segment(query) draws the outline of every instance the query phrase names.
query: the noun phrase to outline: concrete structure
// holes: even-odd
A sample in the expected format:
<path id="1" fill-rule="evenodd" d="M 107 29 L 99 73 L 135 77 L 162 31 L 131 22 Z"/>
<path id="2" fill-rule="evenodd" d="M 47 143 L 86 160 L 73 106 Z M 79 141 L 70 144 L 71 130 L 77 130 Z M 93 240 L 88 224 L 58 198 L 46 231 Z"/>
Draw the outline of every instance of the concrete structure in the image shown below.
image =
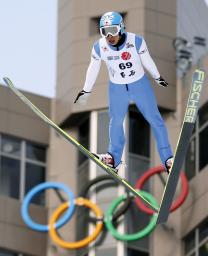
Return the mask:
<path id="1" fill-rule="evenodd" d="M 77 197 L 87 181 L 104 173 L 91 162 L 85 159 L 76 149 L 43 123 L 14 95 L 7 88 L 1 87 L 0 92 L 0 158 L 1 170 L 0 203 L 0 255 L 7 256 L 49 256 L 70 255 L 109 256 L 113 255 L 126 256 L 142 255 L 163 256 L 201 256 L 208 255 L 207 245 L 208 213 L 206 205 L 208 201 L 208 190 L 206 185 L 208 178 L 208 161 L 205 153 L 208 142 L 208 123 L 207 119 L 208 107 L 207 103 L 208 89 L 205 87 L 201 101 L 199 116 L 196 128 L 193 134 L 184 168 L 189 179 L 190 191 L 188 198 L 181 208 L 170 215 L 167 225 L 157 227 L 150 236 L 138 241 L 124 243 L 115 239 L 108 233 L 103 241 L 79 250 L 65 250 L 56 245 L 47 234 L 41 234 L 31 230 L 25 226 L 20 217 L 20 208 L 25 192 L 43 180 L 62 182 L 70 187 Z M 166 0 L 160 0 L 104 1 L 86 0 L 60 0 L 58 8 L 57 91 L 56 98 L 52 100 L 27 93 L 26 94 L 43 112 L 93 152 L 105 152 L 108 142 L 108 130 L 107 75 L 104 65 L 103 66 L 87 106 L 83 107 L 73 103 L 78 91 L 82 89 L 89 60 L 92 45 L 99 37 L 97 25 L 100 15 L 109 10 L 116 10 L 124 14 L 127 30 L 144 36 L 150 51 L 161 73 L 170 84 L 168 88 L 162 88 L 153 83 L 159 106 L 168 128 L 171 145 L 175 148 L 182 121 L 190 84 L 193 68 L 189 70 L 184 78 L 176 77 L 175 51 L 172 45 L 173 38 L 180 36 L 178 26 L 176 1 Z M 150 167 L 160 164 L 159 158 L 151 132 L 146 122 L 132 104 L 125 121 L 126 145 L 123 159 L 128 165 L 127 171 L 123 170 L 128 180 L 134 185 L 140 175 Z M 81 213 L 77 213 L 60 232 L 64 240 L 71 241 L 82 239 L 85 234 L 92 231 L 93 227 L 86 221 L 88 214 L 84 209 Z M 40 223 L 46 223 L 54 210 L 60 204 L 60 200 L 55 193 L 49 192 L 46 197 L 45 203 L 46 207 L 41 206 L 44 198 L 38 198 L 36 204 L 31 205 L 31 216 Z M 150 221 L 147 215 L 142 213 L 132 204 L 119 227 L 120 232 L 135 233 Z M 123 187 L 105 186 L 99 191 L 93 189 L 89 195 L 92 201 L 96 202 L 105 213 L 112 200 L 125 193 Z M 153 177 L 146 187 L 159 201 L 163 190 L 163 185 L 158 177 Z M 14 190 L 8 181 L 14 182 L 12 169 L 19 170 L 19 189 Z M 208 61 L 206 55 L 201 61 L 207 73 Z M 29 163 L 39 167 L 36 173 Z M 18 165 L 14 165 L 16 160 L 20 161 L 20 167 L 13 167 Z M 184 15 L 180 12 L 180 22 Z M 9 159 L 11 164 L 3 164 Z M 41 175 L 43 169 L 46 175 Z M 47 158 L 42 157 L 46 154 Z"/>
<path id="2" fill-rule="evenodd" d="M 47 160 L 42 163 L 39 158 L 35 159 L 35 155 L 32 156 L 29 152 L 33 146 L 43 148 L 46 154 L 49 143 L 49 128 L 34 114 L 7 88 L 1 86 L 0 91 L 0 115 L 1 119 L 0 126 L 0 142 L 1 146 L 0 157 L 1 161 L 0 178 L 1 187 L 0 204 L 0 249 L 0 255 L 20 255 L 18 254 L 6 254 L 6 250 L 24 253 L 24 255 L 45 255 L 47 246 L 47 235 L 29 230 L 23 222 L 20 215 L 21 202 L 29 187 L 28 186 L 42 181 L 35 173 L 30 173 L 37 171 L 37 175 L 39 171 L 46 171 Z M 49 99 L 29 93 L 24 94 L 47 113 L 50 117 L 51 104 Z M 35 219 L 41 223 L 47 222 L 47 209 L 38 205 L 33 205 L 30 209 L 31 214 Z M 45 169 L 38 169 L 40 167 Z"/>

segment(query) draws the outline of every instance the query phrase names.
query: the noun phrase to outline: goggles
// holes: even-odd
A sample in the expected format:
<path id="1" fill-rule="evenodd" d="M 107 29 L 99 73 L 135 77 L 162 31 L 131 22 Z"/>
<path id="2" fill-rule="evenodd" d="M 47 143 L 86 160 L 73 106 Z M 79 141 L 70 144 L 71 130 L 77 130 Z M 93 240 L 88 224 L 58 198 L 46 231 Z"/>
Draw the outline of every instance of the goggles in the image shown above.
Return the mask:
<path id="1" fill-rule="evenodd" d="M 110 26 L 101 27 L 100 29 L 100 33 L 102 37 L 107 37 L 109 35 L 113 36 L 117 36 L 119 33 L 121 29 L 122 28 L 118 25 L 112 25 Z"/>

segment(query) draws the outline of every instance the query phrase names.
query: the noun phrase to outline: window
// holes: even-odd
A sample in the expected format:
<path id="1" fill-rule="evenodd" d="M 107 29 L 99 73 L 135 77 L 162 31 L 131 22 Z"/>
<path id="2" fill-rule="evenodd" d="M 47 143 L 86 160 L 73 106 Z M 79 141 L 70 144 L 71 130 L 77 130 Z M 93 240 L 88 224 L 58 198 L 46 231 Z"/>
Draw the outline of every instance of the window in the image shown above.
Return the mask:
<path id="1" fill-rule="evenodd" d="M 128 248 L 128 251 L 127 255 L 130 256 L 139 256 L 137 255 L 142 256 L 149 256 L 149 253 L 140 251 L 134 249 Z"/>
<path id="2" fill-rule="evenodd" d="M 21 144 L 20 140 L 17 139 L 10 136 L 4 135 L 3 137 L 2 135 L 1 142 L 2 140 L 1 146 L 1 150 L 3 153 L 10 154 L 14 156 L 20 156 L 21 148 Z"/>
<path id="3" fill-rule="evenodd" d="M 136 181 L 149 167 L 150 157 L 150 129 L 149 125 L 142 115 L 138 111 L 135 106 L 131 106 L 129 112 L 129 149 L 128 168 L 132 172 L 128 172 L 128 176 L 127 178 L 134 186 Z"/>
<path id="4" fill-rule="evenodd" d="M 45 180 L 45 167 L 37 165 L 30 163 L 26 163 L 26 167 L 25 184 L 25 194 L 31 190 L 31 188 L 32 188 L 41 183 Z M 44 199 L 44 193 L 41 193 L 39 194 L 33 198 L 32 203 L 43 205 L 44 205 L 45 200 Z"/>
<path id="5" fill-rule="evenodd" d="M 0 177 L 0 182 L 1 186 L 0 187 L 0 191 L 1 195 L 12 197 L 17 199 L 19 198 L 20 190 L 20 160 L 9 158 L 11 157 L 6 157 L 2 156 L 1 159 L 1 163 L 0 168 L 1 166 Z"/>
<path id="6" fill-rule="evenodd" d="M 0 248 L 0 256 L 20 256 L 16 253 L 13 253 L 8 251 L 2 250 Z"/>
<path id="7" fill-rule="evenodd" d="M 136 109 L 132 108 L 129 112 L 129 152 L 132 153 L 142 156 L 147 157 L 151 156 L 150 155 L 150 131 L 149 126 L 147 122 L 143 117 Z"/>
<path id="8" fill-rule="evenodd" d="M 25 194 L 33 187 L 40 183 L 45 181 L 46 157 L 46 146 L 40 145 L 11 136 L 1 134 L 0 139 L 0 194 L 6 196 L 22 200 Z M 42 195 L 34 198 L 33 203 L 40 204 L 44 204 L 44 196 Z"/>
<path id="9" fill-rule="evenodd" d="M 204 168 L 208 163 L 207 153 L 208 137 L 208 101 L 205 105 L 200 108 L 194 131 L 191 138 L 186 158 L 185 165 L 186 174 L 189 180 L 192 178 Z"/>
<path id="10" fill-rule="evenodd" d="M 130 106 L 129 113 L 129 146 L 128 169 L 128 176 L 127 178 L 133 186 L 139 177 L 149 168 L 150 160 L 150 128 L 147 122 L 135 106 Z M 127 231 L 130 234 L 135 233 L 144 228 L 149 222 L 149 217 L 146 213 L 141 212 L 135 204 L 132 204 L 128 212 L 126 213 Z M 145 238 L 129 243 L 128 254 L 133 256 L 135 255 L 148 256 L 149 244 L 149 238 L 145 236 Z M 147 191 L 149 190 L 149 181 L 145 185 L 144 190 Z M 148 252 L 142 252 L 143 250 Z"/>
<path id="11" fill-rule="evenodd" d="M 45 147 L 41 146 L 42 145 L 37 145 L 30 142 L 27 142 L 26 145 L 26 156 L 29 160 L 30 159 L 42 162 L 46 162 L 46 152 Z"/>
<path id="12" fill-rule="evenodd" d="M 89 148 L 89 117 L 86 117 L 81 123 L 79 126 L 78 131 L 78 140 L 80 144 L 86 148 Z M 79 167 L 83 162 L 85 162 L 86 159 L 87 161 L 87 157 L 82 154 L 84 153 L 80 152 L 79 151 L 78 159 L 78 163 Z"/>
<path id="13" fill-rule="evenodd" d="M 185 256 L 207 256 L 208 254 L 208 219 L 207 219 L 201 223 L 197 228 L 189 233 L 184 239 L 184 246 Z"/>
<path id="14" fill-rule="evenodd" d="M 83 153 L 79 151 L 78 154 L 78 160 L 77 181 L 77 185 L 78 195 L 82 190 L 83 186 L 89 181 L 89 163 L 88 159 Z M 85 207 L 78 207 L 76 214 L 76 217 L 79 221 L 76 222 L 76 231 L 77 229 L 76 236 L 76 240 L 81 240 L 88 235 L 88 225 L 85 224 L 88 223 L 89 214 L 89 210 Z M 89 119 L 89 114 L 86 114 L 85 116 L 81 118 L 81 121 L 78 128 L 78 140 L 81 145 L 88 149 L 89 149 L 89 124 L 90 126 Z M 78 251 L 76 255 L 81 255 L 82 251 Z"/>
<path id="15" fill-rule="evenodd" d="M 5 250 L 0 248 L 0 256 L 27 256 L 25 254 L 17 253 L 11 251 Z"/>

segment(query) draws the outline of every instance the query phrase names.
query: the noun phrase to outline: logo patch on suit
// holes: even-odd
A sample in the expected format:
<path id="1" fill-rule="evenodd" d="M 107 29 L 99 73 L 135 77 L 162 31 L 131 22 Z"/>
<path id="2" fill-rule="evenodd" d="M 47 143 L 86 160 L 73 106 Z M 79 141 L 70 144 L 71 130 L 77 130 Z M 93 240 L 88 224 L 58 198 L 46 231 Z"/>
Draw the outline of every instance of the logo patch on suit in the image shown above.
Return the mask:
<path id="1" fill-rule="evenodd" d="M 109 67 L 109 70 L 112 76 L 113 78 L 116 72 L 112 67 Z"/>
<path id="2" fill-rule="evenodd" d="M 128 52 L 124 52 L 121 54 L 121 58 L 124 60 L 129 60 L 131 58 L 131 54 Z"/>
<path id="3" fill-rule="evenodd" d="M 108 49 L 106 46 L 102 46 L 102 50 L 105 52 L 109 50 Z"/>
<path id="4" fill-rule="evenodd" d="M 92 54 L 92 58 L 96 60 L 99 60 L 98 56 L 97 58 L 94 54 Z"/>
<path id="5" fill-rule="evenodd" d="M 134 46 L 134 45 L 128 42 L 127 44 L 126 42 L 126 48 L 133 48 Z"/>
<path id="6" fill-rule="evenodd" d="M 121 58 L 118 56 L 108 56 L 107 58 L 109 61 L 113 60 L 117 60 Z"/>
<path id="7" fill-rule="evenodd" d="M 144 51 L 139 52 L 139 54 L 143 54 L 147 52 L 147 49 L 142 50 Z"/>

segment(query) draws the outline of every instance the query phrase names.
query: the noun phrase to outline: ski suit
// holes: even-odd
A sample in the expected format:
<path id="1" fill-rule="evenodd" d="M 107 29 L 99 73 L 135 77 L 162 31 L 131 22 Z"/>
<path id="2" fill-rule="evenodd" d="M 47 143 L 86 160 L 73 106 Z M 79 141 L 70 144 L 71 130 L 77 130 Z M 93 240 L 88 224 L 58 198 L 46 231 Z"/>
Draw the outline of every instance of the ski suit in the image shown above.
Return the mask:
<path id="1" fill-rule="evenodd" d="M 109 143 L 108 152 L 114 157 L 115 167 L 121 162 L 121 159 L 125 142 L 125 138 L 123 126 L 124 119 L 130 103 L 134 102 L 139 110 L 150 125 L 154 135 L 161 160 L 164 165 L 166 160 L 173 155 L 169 142 L 167 131 L 162 117 L 158 109 L 156 99 L 151 85 L 149 80 L 145 74 L 144 67 L 154 79 L 161 77 L 156 66 L 149 53 L 144 39 L 140 36 L 126 31 L 124 43 L 118 47 L 112 46 L 107 43 L 105 38 L 99 39 L 93 46 L 91 58 L 91 62 L 88 68 L 85 83 L 83 90 L 87 92 L 91 92 L 99 72 L 102 60 L 106 63 L 109 75 L 109 114 L 110 118 L 109 131 Z"/>

